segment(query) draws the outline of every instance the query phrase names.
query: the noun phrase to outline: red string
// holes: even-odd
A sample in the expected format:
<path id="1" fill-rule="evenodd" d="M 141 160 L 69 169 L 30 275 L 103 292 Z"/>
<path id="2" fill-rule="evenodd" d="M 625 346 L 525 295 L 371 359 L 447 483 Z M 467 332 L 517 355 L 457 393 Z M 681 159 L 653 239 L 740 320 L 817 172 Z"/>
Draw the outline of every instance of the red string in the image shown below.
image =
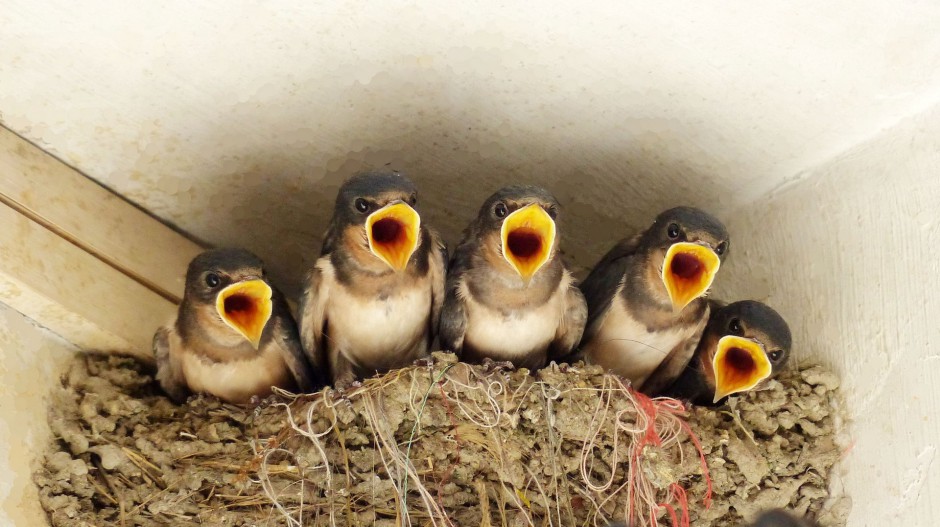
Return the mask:
<path id="1" fill-rule="evenodd" d="M 697 437 L 686 422 L 683 420 L 679 422 L 689 436 L 698 452 L 700 459 L 700 463 L 706 484 L 706 491 L 703 503 L 706 509 L 710 509 L 712 502 L 712 481 L 703 449 Z"/>
<path id="2" fill-rule="evenodd" d="M 679 521 L 675 509 L 671 505 L 667 504 L 659 504 L 659 507 L 666 509 L 666 510 L 670 517 L 673 526 L 679 526 Z M 653 511 L 651 515 L 653 525 L 658 525 L 658 523 L 655 519 Z M 688 527 L 687 523 L 682 527 Z"/>
<path id="3" fill-rule="evenodd" d="M 699 455 L 701 468 L 706 484 L 706 492 L 702 502 L 708 510 L 711 507 L 713 490 L 712 481 L 703 449 L 699 440 L 681 414 L 687 412 L 684 406 L 680 401 L 670 398 L 659 398 L 660 405 L 667 411 L 678 417 L 680 425 L 689 437 L 696 449 Z"/>
<path id="4" fill-rule="evenodd" d="M 648 419 L 649 423 L 640 441 L 635 444 L 631 457 L 632 467 L 637 467 L 644 448 L 650 444 L 657 446 L 662 446 L 662 439 L 656 428 L 656 417 L 660 411 L 664 411 L 676 417 L 685 433 L 689 436 L 698 453 L 701 467 L 707 490 L 702 501 L 707 510 L 712 505 L 713 485 L 703 448 L 699 440 L 685 420 L 686 409 L 682 403 L 674 399 L 668 398 L 653 399 L 631 389 L 631 393 L 636 399 L 638 408 Z M 669 501 L 676 503 L 681 511 L 679 516 L 674 506 L 668 503 L 662 503 L 657 506 L 666 510 L 674 527 L 690 527 L 690 518 L 687 491 L 680 485 L 674 482 L 670 487 Z M 637 477 L 636 470 L 631 470 L 628 494 L 629 519 L 634 518 L 636 510 L 635 497 L 633 491 Z M 659 525 L 654 511 L 650 511 L 650 524 L 655 527 Z"/>
<path id="5" fill-rule="evenodd" d="M 656 419 L 659 411 L 656 401 L 632 389 L 629 390 L 637 402 L 637 407 L 647 417 L 648 425 L 641 439 L 633 447 L 631 458 L 631 468 L 628 506 L 630 519 L 635 518 L 635 497 L 633 491 L 635 487 L 637 478 L 637 469 L 642 453 L 645 447 L 650 444 L 661 446 L 663 442 L 656 428 Z M 650 522 L 653 527 L 658 526 L 654 511 L 650 510 Z"/>

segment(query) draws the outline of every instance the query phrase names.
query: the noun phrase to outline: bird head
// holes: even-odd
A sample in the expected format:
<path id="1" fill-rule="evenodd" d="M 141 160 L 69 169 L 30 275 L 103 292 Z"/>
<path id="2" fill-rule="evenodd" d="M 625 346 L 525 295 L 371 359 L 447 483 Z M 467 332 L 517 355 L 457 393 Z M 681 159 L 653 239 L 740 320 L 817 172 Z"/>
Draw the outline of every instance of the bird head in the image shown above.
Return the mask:
<path id="1" fill-rule="evenodd" d="M 556 222 L 560 208 L 558 202 L 547 190 L 534 186 L 510 186 L 500 190 L 488 198 L 479 211 L 477 225 L 484 243 L 493 244 L 511 270 L 527 283 L 555 256 L 559 242 L 556 230 Z"/>
<path id="2" fill-rule="evenodd" d="M 647 250 L 650 263 L 657 270 L 669 302 L 678 313 L 694 300 L 705 295 L 712 284 L 722 261 L 728 254 L 729 243 L 727 230 L 720 221 L 703 211 L 689 207 L 677 207 L 663 212 L 656 218 L 653 224 L 644 234 L 641 242 Z"/>
<path id="3" fill-rule="evenodd" d="M 334 211 L 333 224 L 356 244 L 364 243 L 369 255 L 395 271 L 404 271 L 420 243 L 421 219 L 415 208 L 417 201 L 417 191 L 415 185 L 406 177 L 396 173 L 367 173 L 354 176 L 346 181 L 339 191 Z"/>
<path id="4" fill-rule="evenodd" d="M 781 509 L 773 509 L 762 512 L 749 527 L 812 527 L 813 523 L 809 520 L 804 518 L 800 518 L 793 514 Z"/>
<path id="5" fill-rule="evenodd" d="M 763 303 L 747 300 L 737 302 L 718 308 L 711 315 L 702 341 L 713 347 L 709 351 L 711 371 L 710 384 L 714 384 L 714 403 L 729 395 L 752 390 L 766 380 L 778 374 L 789 359 L 792 342 L 791 332 L 785 320 L 775 311 Z"/>
<path id="6" fill-rule="evenodd" d="M 184 302 L 195 302 L 202 305 L 212 306 L 219 319 L 226 327 L 244 337 L 254 348 L 258 349 L 264 329 L 272 313 L 272 289 L 265 279 L 262 260 L 247 250 L 227 248 L 206 251 L 199 255 L 190 263 L 187 273 Z"/>

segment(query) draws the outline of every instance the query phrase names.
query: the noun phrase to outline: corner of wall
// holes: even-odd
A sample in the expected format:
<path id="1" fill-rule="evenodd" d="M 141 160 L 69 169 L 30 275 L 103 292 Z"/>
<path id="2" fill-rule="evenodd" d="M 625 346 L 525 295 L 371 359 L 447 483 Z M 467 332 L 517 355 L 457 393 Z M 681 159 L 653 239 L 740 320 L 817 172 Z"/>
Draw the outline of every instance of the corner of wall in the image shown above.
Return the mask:
<path id="1" fill-rule="evenodd" d="M 44 526 L 49 525 L 46 516 L 39 503 L 37 490 L 31 476 L 52 436 L 46 420 L 48 396 L 75 351 L 74 347 L 49 331 L 35 325 L 32 321 L 4 304 L 0 304 L 0 400 L 4 401 L 0 406 L 0 499 L 0 525 L 15 525 L 19 527 Z"/>
<path id="2" fill-rule="evenodd" d="M 822 165 L 808 170 L 804 177 L 753 202 L 729 221 L 733 250 L 719 293 L 729 300 L 748 298 L 764 301 L 782 313 L 793 329 L 796 361 L 820 362 L 834 369 L 843 378 L 852 444 L 847 454 L 844 477 L 846 491 L 854 502 L 850 525 L 897 524 L 916 525 L 933 516 L 940 497 L 930 482 L 940 480 L 940 465 L 934 461 L 940 428 L 935 402 L 940 396 L 940 354 L 935 347 L 940 340 L 940 307 L 935 298 L 940 286 L 940 125 L 939 105 L 904 119 L 891 128 Z"/>

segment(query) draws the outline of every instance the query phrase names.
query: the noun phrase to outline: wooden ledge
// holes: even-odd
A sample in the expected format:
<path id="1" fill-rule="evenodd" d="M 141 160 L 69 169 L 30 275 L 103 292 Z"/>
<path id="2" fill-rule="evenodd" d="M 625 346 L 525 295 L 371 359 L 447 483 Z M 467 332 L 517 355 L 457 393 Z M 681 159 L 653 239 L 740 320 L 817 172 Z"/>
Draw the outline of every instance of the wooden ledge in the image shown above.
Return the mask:
<path id="1" fill-rule="evenodd" d="M 0 127 L 0 300 L 83 349 L 130 353 L 143 357 L 150 357 L 150 340 L 156 328 L 171 318 L 182 295 L 187 264 L 202 248 L 113 193 L 7 129 Z"/>

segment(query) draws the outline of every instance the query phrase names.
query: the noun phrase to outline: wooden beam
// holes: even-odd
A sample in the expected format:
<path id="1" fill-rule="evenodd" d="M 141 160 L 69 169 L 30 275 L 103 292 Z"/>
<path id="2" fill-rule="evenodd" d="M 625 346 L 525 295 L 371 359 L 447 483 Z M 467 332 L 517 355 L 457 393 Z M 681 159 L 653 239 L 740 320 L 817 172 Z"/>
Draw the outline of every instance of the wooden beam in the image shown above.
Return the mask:
<path id="1" fill-rule="evenodd" d="M 7 129 L 0 126 L 0 202 L 17 211 L 158 294 L 177 303 L 182 297 L 185 270 L 188 263 L 202 248 L 113 193 Z"/>
<path id="2" fill-rule="evenodd" d="M 82 349 L 132 354 L 145 359 L 151 358 L 151 339 L 156 329 L 170 320 L 175 312 L 175 304 L 8 206 L 0 204 L 0 277 L 0 301 L 33 319 Z"/>
<path id="3" fill-rule="evenodd" d="M 14 133 L 0 126 L 0 300 L 82 349 L 133 354 L 146 360 L 152 359 L 151 340 L 156 329 L 170 320 L 182 295 L 186 268 L 190 260 L 203 248 Z"/>

